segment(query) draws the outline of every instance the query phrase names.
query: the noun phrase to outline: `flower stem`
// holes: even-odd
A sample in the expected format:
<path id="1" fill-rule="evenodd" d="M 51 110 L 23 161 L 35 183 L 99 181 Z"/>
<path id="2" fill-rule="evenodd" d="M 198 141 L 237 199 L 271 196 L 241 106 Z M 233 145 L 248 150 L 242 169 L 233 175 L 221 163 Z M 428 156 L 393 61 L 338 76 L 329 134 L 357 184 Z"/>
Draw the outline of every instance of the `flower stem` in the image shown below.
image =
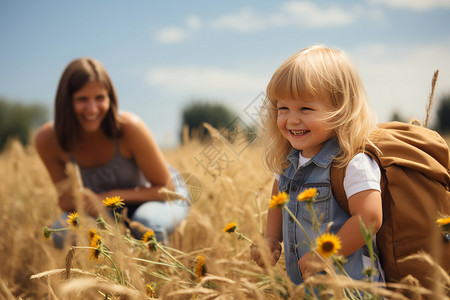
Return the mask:
<path id="1" fill-rule="evenodd" d="M 311 239 L 308 235 L 303 227 L 298 220 L 293 214 L 290 210 L 285 204 L 284 207 L 283 205 L 284 208 L 297 224 L 303 232 L 304 234 L 307 238 L 309 242 L 311 249 L 315 248 L 314 247 L 314 245 Z"/>
<path id="2" fill-rule="evenodd" d="M 241 233 L 240 233 L 236 231 L 233 232 L 236 234 L 237 234 L 239 239 L 244 239 L 251 243 L 252 244 L 254 244 L 254 242 Z"/>
<path id="3" fill-rule="evenodd" d="M 194 276 L 196 276 L 196 274 L 192 271 L 186 267 L 173 256 L 165 249 L 157 243 L 156 242 L 155 246 L 159 249 L 170 258 L 174 261 L 177 266 L 182 269 Z"/>
<path id="4" fill-rule="evenodd" d="M 71 248 L 78 249 L 82 249 L 97 250 L 105 257 L 110 261 L 118 276 L 119 282 L 119 284 L 124 285 L 125 282 L 124 281 L 123 274 L 117 266 L 114 261 L 108 254 L 106 251 L 100 248 L 91 247 L 79 246 L 75 246 Z M 113 252 L 108 252 L 111 253 Z"/>

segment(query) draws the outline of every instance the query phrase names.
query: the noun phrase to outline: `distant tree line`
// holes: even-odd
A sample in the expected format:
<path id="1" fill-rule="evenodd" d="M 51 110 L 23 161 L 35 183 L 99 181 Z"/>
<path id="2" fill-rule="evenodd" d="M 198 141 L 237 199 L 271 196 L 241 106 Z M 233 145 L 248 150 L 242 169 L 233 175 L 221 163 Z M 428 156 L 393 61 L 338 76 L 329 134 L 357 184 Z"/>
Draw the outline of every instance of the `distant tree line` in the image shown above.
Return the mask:
<path id="1" fill-rule="evenodd" d="M 238 130 L 239 122 L 239 116 L 225 105 L 205 100 L 199 100 L 191 103 L 184 107 L 182 111 L 182 128 L 180 132 L 180 139 L 182 142 L 183 130 L 186 127 L 190 138 L 198 138 L 203 140 L 209 136 L 206 129 L 203 127 L 203 123 L 208 123 L 215 128 L 229 133 Z M 28 144 L 29 138 L 30 130 L 39 126 L 48 119 L 48 108 L 40 104 L 27 104 L 0 98 L 0 152 L 9 138 L 14 137 L 20 140 L 24 144 Z M 441 97 L 436 111 L 437 118 L 434 122 L 434 129 L 444 134 L 450 133 L 450 93 Z M 256 126 L 247 126 L 243 129 L 247 132 L 249 142 L 253 140 L 256 134 Z M 398 112 L 394 112 L 391 119 L 406 122 Z M 231 138 L 234 134 L 227 134 L 226 137 Z"/>
<path id="2" fill-rule="evenodd" d="M 210 138 L 207 130 L 202 124 L 207 123 L 216 129 L 222 132 L 223 136 L 232 142 L 237 133 L 245 133 L 247 140 L 251 142 L 256 137 L 256 126 L 250 126 L 243 123 L 238 114 L 223 104 L 213 102 L 206 100 L 197 100 L 185 106 L 182 111 L 182 127 L 180 133 L 180 141 L 183 142 L 183 138 L 184 130 L 187 130 L 188 138 L 195 138 L 204 141 Z"/>
<path id="3" fill-rule="evenodd" d="M 237 114 L 227 107 L 221 104 L 207 101 L 201 101 L 197 100 L 185 106 L 182 112 L 182 122 L 183 126 L 182 130 L 184 130 L 184 125 L 187 125 L 188 135 L 191 138 L 195 138 L 204 139 L 207 135 L 207 130 L 204 128 L 203 123 L 207 123 L 217 129 L 222 129 L 227 127 L 237 116 Z"/>
<path id="4" fill-rule="evenodd" d="M 29 138 L 30 130 L 37 127 L 47 120 L 48 111 L 46 107 L 40 104 L 28 104 L 17 102 L 9 101 L 3 98 L 0 98 L 0 152 L 4 147 L 9 138 L 16 138 L 24 144 L 28 144 Z"/>
<path id="5" fill-rule="evenodd" d="M 437 110 L 437 119 L 438 117 L 437 129 L 443 133 L 450 133 L 450 93 L 445 95 L 440 99 L 440 101 L 439 106 Z"/>
<path id="6" fill-rule="evenodd" d="M 237 114 L 222 104 L 212 102 L 206 100 L 196 101 L 185 106 L 182 111 L 182 127 L 180 131 L 180 140 L 183 141 L 183 132 L 184 128 L 187 128 L 189 138 L 199 138 L 200 140 L 204 140 L 208 138 L 207 130 L 203 127 L 203 123 L 208 123 L 215 128 L 221 130 L 225 129 L 229 131 L 236 130 L 234 121 L 238 118 Z M 436 110 L 437 112 L 437 120 L 430 122 L 435 125 L 429 127 L 443 133 L 450 133 L 450 93 L 438 99 L 439 104 Z M 256 137 L 256 126 L 249 127 L 246 128 L 248 136 L 248 140 L 251 141 Z M 394 111 L 391 117 L 391 121 L 409 122 L 405 119 L 404 119 L 398 111 Z"/>
<path id="7" fill-rule="evenodd" d="M 442 134 L 446 134 L 450 133 L 450 93 L 442 96 L 438 101 L 438 106 L 436 109 L 436 115 L 437 119 L 430 122 L 431 123 L 429 127 L 441 133 Z M 394 111 L 391 117 L 391 121 L 409 122 L 405 119 L 404 119 L 398 111 Z"/>

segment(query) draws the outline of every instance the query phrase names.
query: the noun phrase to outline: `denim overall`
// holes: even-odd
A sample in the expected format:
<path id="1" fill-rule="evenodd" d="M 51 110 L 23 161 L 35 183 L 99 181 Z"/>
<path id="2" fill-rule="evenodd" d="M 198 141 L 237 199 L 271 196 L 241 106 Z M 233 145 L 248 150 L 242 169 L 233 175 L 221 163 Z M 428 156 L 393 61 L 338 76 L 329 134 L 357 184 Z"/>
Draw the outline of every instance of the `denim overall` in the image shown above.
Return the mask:
<path id="1" fill-rule="evenodd" d="M 297 200 L 297 195 L 302 191 L 309 188 L 316 188 L 319 194 L 313 205 L 317 217 L 321 223 L 320 230 L 322 234 L 325 233 L 329 222 L 333 222 L 330 228 L 330 233 L 336 234 L 344 223 L 349 219 L 349 215 L 340 208 L 333 195 L 330 180 L 330 170 L 333 160 L 338 153 L 340 149 L 338 142 L 336 138 L 332 138 L 326 142 L 321 151 L 308 161 L 305 165 L 298 167 L 299 154 L 300 150 L 292 149 L 288 158 L 290 165 L 280 177 L 278 188 L 280 192 L 284 191 L 289 194 L 290 200 L 287 206 L 303 227 L 313 243 L 320 234 L 312 229 L 312 216 L 305 203 Z M 287 211 L 283 208 L 283 235 L 285 258 L 287 274 L 295 284 L 300 284 L 303 282 L 301 273 L 298 264 L 299 259 L 305 254 L 311 250 L 308 239 Z M 344 266 L 345 270 L 351 278 L 359 280 L 363 278 L 362 269 L 363 271 L 362 249 L 360 249 L 347 257 L 348 261 Z"/>

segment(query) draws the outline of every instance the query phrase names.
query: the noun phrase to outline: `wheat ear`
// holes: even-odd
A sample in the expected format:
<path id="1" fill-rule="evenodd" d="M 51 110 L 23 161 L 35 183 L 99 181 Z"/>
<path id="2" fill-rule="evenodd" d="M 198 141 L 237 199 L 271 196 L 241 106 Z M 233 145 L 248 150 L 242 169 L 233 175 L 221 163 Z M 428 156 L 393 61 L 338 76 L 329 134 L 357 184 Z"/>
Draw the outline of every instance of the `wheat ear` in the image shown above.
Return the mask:
<path id="1" fill-rule="evenodd" d="M 432 83 L 431 90 L 428 102 L 426 109 L 426 119 L 424 125 L 426 127 L 428 127 L 430 119 L 431 113 L 431 109 L 433 104 L 435 88 L 439 72 L 439 70 L 436 70 L 434 73 L 432 80 Z"/>

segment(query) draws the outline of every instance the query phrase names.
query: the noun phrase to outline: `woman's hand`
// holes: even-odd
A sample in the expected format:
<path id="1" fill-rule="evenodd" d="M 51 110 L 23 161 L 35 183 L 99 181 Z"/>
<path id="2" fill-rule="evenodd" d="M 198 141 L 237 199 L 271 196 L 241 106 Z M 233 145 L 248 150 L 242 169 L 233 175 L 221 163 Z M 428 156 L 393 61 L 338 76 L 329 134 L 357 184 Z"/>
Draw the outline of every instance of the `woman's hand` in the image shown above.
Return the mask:
<path id="1" fill-rule="evenodd" d="M 83 188 L 82 193 L 83 204 L 85 213 L 94 218 L 97 218 L 102 210 L 103 209 L 102 202 L 105 198 L 100 194 L 96 194 L 91 190 L 87 188 Z"/>

